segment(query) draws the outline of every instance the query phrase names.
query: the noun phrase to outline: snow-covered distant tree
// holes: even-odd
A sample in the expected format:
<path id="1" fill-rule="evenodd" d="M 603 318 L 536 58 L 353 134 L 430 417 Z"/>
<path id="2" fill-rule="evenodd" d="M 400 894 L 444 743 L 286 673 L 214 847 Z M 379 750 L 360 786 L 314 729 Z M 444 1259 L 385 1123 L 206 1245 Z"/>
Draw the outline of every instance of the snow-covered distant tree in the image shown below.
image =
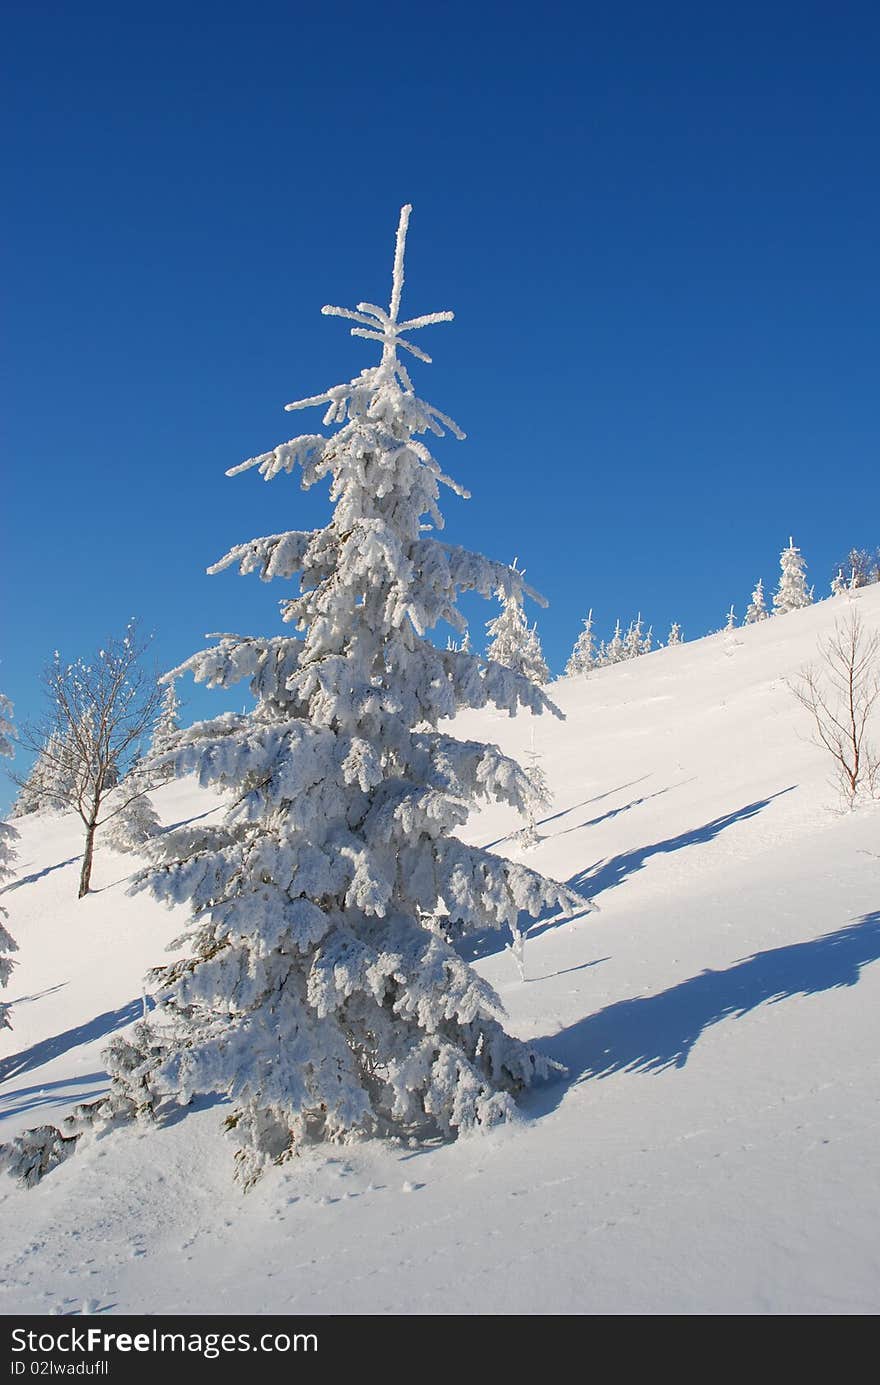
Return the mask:
<path id="1" fill-rule="evenodd" d="M 768 618 L 769 613 L 766 607 L 762 578 L 758 580 L 752 594 L 752 598 L 745 615 L 744 624 L 756 623 Z"/>
<path id="2" fill-rule="evenodd" d="M 592 607 L 583 623 L 584 628 L 579 635 L 573 648 L 565 669 L 566 676 L 588 673 L 596 664 L 596 652 L 594 647 L 593 624 L 593 615 Z"/>
<path id="3" fill-rule="evenodd" d="M 844 562 L 839 565 L 838 577 L 844 571 L 850 574 L 848 585 L 851 590 L 856 590 L 880 580 L 880 552 L 873 554 L 867 549 L 859 549 L 854 547 L 849 551 Z"/>
<path id="4" fill-rule="evenodd" d="M 486 658 L 528 678 L 538 686 L 549 682 L 550 673 L 544 658 L 537 632 L 536 626 L 529 626 L 522 604 L 521 588 L 514 588 L 510 591 L 500 586 L 496 595 L 502 606 L 501 614 L 488 622 L 486 628 L 491 641 L 486 650 Z M 514 560 L 511 570 L 522 578 Z"/>
<path id="5" fill-rule="evenodd" d="M 640 654 L 647 654 L 651 652 L 653 645 L 653 627 L 650 626 L 642 639 L 641 643 Z"/>
<path id="6" fill-rule="evenodd" d="M 525 756 L 526 764 L 525 772 L 529 782 L 531 790 L 525 805 L 526 824 L 517 835 L 516 840 L 518 845 L 525 849 L 532 849 L 540 843 L 540 837 L 537 830 L 537 808 L 546 808 L 552 800 L 546 776 L 540 764 L 540 756 L 536 748 L 534 728 L 532 728 L 530 747 Z M 522 961 L 520 949 L 519 960 Z"/>
<path id="7" fill-rule="evenodd" d="M 677 622 L 672 622 L 667 640 L 667 646 L 677 646 L 683 643 L 682 626 Z"/>
<path id="8" fill-rule="evenodd" d="M 153 803 L 145 790 L 134 797 L 127 797 L 130 789 L 129 776 L 121 786 L 121 795 L 126 797 L 124 804 L 114 816 L 110 817 L 104 838 L 112 848 L 122 853 L 143 851 L 146 843 L 156 836 L 161 829 L 160 821 Z M 112 808 L 113 804 L 112 798 L 107 805 Z"/>
<path id="9" fill-rule="evenodd" d="M 13 703 L 4 695 L 0 693 L 0 756 L 11 758 L 15 755 L 13 720 Z"/>
<path id="10" fill-rule="evenodd" d="M 812 595 L 806 584 L 806 564 L 798 548 L 794 545 L 793 538 L 790 538 L 789 546 L 782 551 L 780 558 L 781 575 L 778 589 L 773 598 L 773 605 L 776 614 L 783 614 L 812 604 Z"/>
<path id="11" fill-rule="evenodd" d="M 844 576 L 843 569 L 840 567 L 831 582 L 831 592 L 832 596 L 837 596 L 846 593 L 848 586 L 848 582 Z"/>
<path id="12" fill-rule="evenodd" d="M 149 775 L 157 784 L 174 777 L 173 763 L 168 762 L 158 765 L 151 763 L 167 755 L 175 746 L 180 728 L 180 701 L 177 695 L 174 677 L 166 681 L 153 731 L 149 752 Z"/>
<path id="13" fill-rule="evenodd" d="M 625 640 L 621 633 L 620 620 L 616 622 L 614 634 L 611 640 L 605 648 L 605 661 L 610 664 L 618 663 L 627 657 L 626 652 Z"/>
<path id="14" fill-rule="evenodd" d="M 724 626 L 725 633 L 734 631 L 736 627 L 735 606 L 732 604 L 728 611 L 725 628 Z"/>
<path id="15" fill-rule="evenodd" d="M 503 1030 L 500 999 L 440 933 L 438 923 L 455 934 L 519 925 L 520 914 L 584 907 L 572 890 L 455 837 L 475 801 L 497 799 L 521 811 L 533 790 L 524 771 L 495 746 L 456 739 L 446 723 L 461 708 L 556 710 L 532 680 L 493 661 L 438 648 L 427 636 L 442 620 L 463 631 L 457 593 L 469 590 L 523 602 L 523 574 L 426 534 L 425 523 L 440 528 L 439 484 L 449 484 L 422 438 L 462 434 L 452 421 L 416 396 L 401 355 L 425 356 L 407 337 L 414 328 L 449 320 L 448 312 L 399 321 L 408 206 L 400 216 L 389 312 L 370 304 L 323 310 L 354 321 L 353 334 L 381 344 L 381 360 L 351 381 L 288 408 L 322 405 L 338 432 L 300 436 L 232 470 L 256 467 L 267 480 L 300 467 L 306 488 L 330 476 L 334 513 L 325 529 L 271 535 L 236 546 L 215 567 L 295 581 L 282 611 L 297 633 L 264 637 L 227 636 L 183 665 L 208 685 L 226 687 L 247 679 L 257 704 L 250 714 L 227 713 L 183 731 L 175 766 L 227 791 L 232 801 L 223 822 L 196 822 L 155 839 L 155 866 L 141 879 L 161 900 L 189 903 L 195 920 L 187 958 L 163 969 L 150 983 L 158 1008 L 105 1054 L 113 1081 L 107 1099 L 65 1128 L 75 1133 L 87 1121 L 151 1116 L 203 1093 L 224 1093 L 232 1103 L 226 1126 L 237 1145 L 237 1176 L 247 1183 L 309 1139 L 341 1139 L 364 1133 L 449 1134 L 509 1119 L 518 1093 L 553 1070 L 554 1064 Z M 6 1148 L 5 1163 L 26 1178 L 36 1136 Z M 63 1158 L 62 1134 L 40 1140 L 41 1158 Z"/>
<path id="16" fill-rule="evenodd" d="M 22 726 L 21 742 L 36 752 L 44 767 L 50 805 L 78 813 L 85 831 L 83 860 L 79 885 L 80 899 L 89 891 L 96 833 L 100 826 L 125 808 L 128 803 L 146 790 L 141 778 L 133 778 L 127 791 L 114 797 L 112 808 L 104 800 L 127 773 L 137 757 L 140 742 L 157 713 L 161 692 L 153 676 L 141 667 L 147 645 L 139 640 L 134 622 L 130 622 L 123 637 L 111 640 L 90 659 L 64 664 L 57 650 L 42 679 L 50 710 L 39 722 Z M 26 789 L 27 781 L 16 780 Z"/>
<path id="17" fill-rule="evenodd" d="M 17 830 L 5 822 L 0 822 L 0 881 L 8 880 L 13 873 L 12 866 L 16 853 Z M 6 910 L 0 907 L 0 989 L 6 986 L 14 964 L 11 954 L 17 950 L 17 945 L 4 925 L 4 921 L 8 916 Z M 13 707 L 9 699 L 0 693 L 0 756 L 11 757 L 15 754 L 12 723 Z M 11 1027 L 8 1015 L 9 1006 L 0 1002 L 0 1029 Z"/>
<path id="18" fill-rule="evenodd" d="M 631 622 L 623 641 L 624 647 L 623 657 L 627 659 L 638 657 L 643 651 L 643 641 L 642 618 L 640 612 L 635 622 Z"/>
<path id="19" fill-rule="evenodd" d="M 14 803 L 10 816 L 14 819 L 59 808 L 60 805 L 53 788 L 63 761 L 62 738 L 53 732 L 44 746 L 40 749 L 29 773 L 21 778 L 19 792 Z"/>

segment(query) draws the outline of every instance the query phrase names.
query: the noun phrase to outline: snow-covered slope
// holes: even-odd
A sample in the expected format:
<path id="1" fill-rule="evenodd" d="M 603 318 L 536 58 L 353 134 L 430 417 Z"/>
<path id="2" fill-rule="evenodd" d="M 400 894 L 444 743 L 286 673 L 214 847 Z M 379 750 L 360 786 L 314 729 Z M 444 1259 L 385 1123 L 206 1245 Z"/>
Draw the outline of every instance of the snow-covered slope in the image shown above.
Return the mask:
<path id="1" fill-rule="evenodd" d="M 530 1096 L 523 1125 L 429 1149 L 373 1143 L 308 1151 L 243 1195 L 233 1184 L 221 1108 L 189 1109 L 164 1129 L 121 1131 L 94 1141 L 32 1191 L 0 1187 L 0 1312 L 71 1311 L 85 1299 L 118 1312 L 873 1312 L 880 1308 L 880 1057 L 880 804 L 841 814 L 806 718 L 785 685 L 849 605 L 844 598 L 553 686 L 565 722 L 468 715 L 458 727 L 523 754 L 534 740 L 554 795 L 528 863 L 590 892 L 602 911 L 566 921 L 544 919 L 530 930 L 524 982 L 497 935 L 475 949 L 479 967 L 506 1000 L 513 1030 L 567 1063 L 571 1077 Z M 3 897 L 21 953 L 9 990 L 14 1030 L 0 1033 L 0 1139 L 61 1116 L 71 1104 L 102 1091 L 101 1050 L 110 1034 L 141 1012 L 143 974 L 187 921 L 125 891 L 134 858 L 99 852 L 92 896 L 76 901 L 78 834 L 71 818 L 22 820 L 18 877 Z M 217 810 L 217 801 L 184 781 L 157 791 L 166 824 Z M 512 815 L 496 809 L 469 822 L 468 838 L 516 856 Z M 867 625 L 880 626 L 880 586 L 861 591 L 855 603 Z"/>

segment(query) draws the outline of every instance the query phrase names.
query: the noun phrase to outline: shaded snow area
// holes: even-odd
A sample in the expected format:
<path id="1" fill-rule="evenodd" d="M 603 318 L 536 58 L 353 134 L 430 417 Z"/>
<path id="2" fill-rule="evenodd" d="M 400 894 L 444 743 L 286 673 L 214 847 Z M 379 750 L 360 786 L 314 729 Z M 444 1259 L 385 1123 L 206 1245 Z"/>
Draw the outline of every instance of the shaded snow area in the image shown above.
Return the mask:
<path id="1" fill-rule="evenodd" d="M 570 1077 L 532 1093 L 520 1124 L 429 1149 L 378 1142 L 312 1149 L 269 1173 L 246 1195 L 234 1184 L 221 1104 L 188 1107 L 163 1128 L 127 1128 L 94 1138 L 32 1191 L 0 1185 L 0 1312 L 70 1311 L 92 1299 L 97 1311 L 139 1313 L 869 1313 L 880 1309 L 880 1042 L 880 803 L 842 813 L 805 714 L 786 685 L 851 603 L 841 598 L 552 685 L 565 722 L 474 712 L 455 727 L 524 757 L 533 740 L 553 797 L 528 853 L 513 840 L 521 823 L 505 808 L 472 817 L 464 835 L 590 893 L 602 912 L 533 923 L 527 937 L 524 981 L 500 934 L 467 949 L 507 1005 L 511 1030 L 567 1065 Z M 76 901 L 80 837 L 72 817 L 21 818 L 17 876 L 3 894 L 19 959 L 8 989 L 13 1030 L 0 1032 L 0 1139 L 51 1121 L 105 1089 L 101 1048 L 143 1009 L 142 977 L 186 924 L 186 914 L 125 893 L 136 858 L 99 848 L 92 896 Z M 158 789 L 154 799 L 166 825 L 218 811 L 218 801 L 184 780 Z M 853 601 L 869 629 L 880 625 L 880 586 Z"/>

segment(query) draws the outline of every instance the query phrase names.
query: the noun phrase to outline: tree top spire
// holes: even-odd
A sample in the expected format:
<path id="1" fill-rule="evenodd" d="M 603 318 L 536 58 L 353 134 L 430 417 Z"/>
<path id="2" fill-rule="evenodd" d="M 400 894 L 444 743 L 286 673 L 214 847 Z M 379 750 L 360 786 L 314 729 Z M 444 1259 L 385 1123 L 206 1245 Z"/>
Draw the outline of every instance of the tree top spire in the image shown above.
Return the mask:
<path id="1" fill-rule="evenodd" d="M 404 268 L 406 238 L 412 206 L 406 203 L 401 209 L 396 238 L 391 295 L 388 311 L 368 302 L 360 302 L 354 310 L 326 304 L 321 310 L 323 315 L 343 317 L 359 324 L 351 329 L 351 335 L 381 342 L 383 347 L 382 364 L 395 364 L 397 348 L 401 347 L 426 363 L 431 363 L 431 356 L 405 339 L 403 334 L 422 327 L 454 320 L 454 313 L 448 310 L 424 315 L 403 322 L 399 321 L 400 304 L 405 277 Z"/>

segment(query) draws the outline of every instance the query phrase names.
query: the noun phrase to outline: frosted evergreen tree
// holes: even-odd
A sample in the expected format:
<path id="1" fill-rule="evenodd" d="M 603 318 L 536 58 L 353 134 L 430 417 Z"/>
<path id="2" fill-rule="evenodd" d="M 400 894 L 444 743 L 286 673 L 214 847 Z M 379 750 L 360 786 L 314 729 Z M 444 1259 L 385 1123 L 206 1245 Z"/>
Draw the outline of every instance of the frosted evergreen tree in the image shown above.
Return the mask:
<path id="1" fill-rule="evenodd" d="M 55 809 L 59 806 L 53 787 L 63 759 L 61 738 L 53 733 L 47 740 L 38 754 L 29 773 L 22 780 L 10 816 L 15 819 L 35 813 L 41 813 Z"/>
<path id="2" fill-rule="evenodd" d="M 848 588 L 853 591 L 880 580 L 880 550 L 875 555 L 866 549 L 859 549 L 854 547 L 848 553 L 845 560 L 840 566 L 838 576 L 842 576 L 843 571 L 849 572 Z"/>
<path id="3" fill-rule="evenodd" d="M 540 756 L 536 748 L 534 727 L 532 727 L 530 747 L 525 756 L 526 764 L 526 773 L 531 790 L 525 805 L 526 824 L 516 836 L 517 844 L 524 849 L 531 849 L 537 846 L 541 841 L 537 828 L 537 808 L 547 808 L 552 800 L 546 776 L 540 764 Z M 517 949 L 517 928 L 512 926 L 514 937 L 514 952 L 521 968 L 522 960 L 522 944 Z"/>
<path id="4" fill-rule="evenodd" d="M 156 838 L 154 864 L 139 881 L 168 903 L 188 902 L 194 915 L 188 955 L 151 979 L 157 1009 L 105 1054 L 113 1082 L 107 1098 L 50 1136 L 13 1142 L 3 1154 L 7 1168 L 24 1178 L 66 1156 L 68 1140 L 89 1123 L 162 1114 L 202 1093 L 223 1093 L 232 1105 L 225 1125 L 237 1146 L 237 1174 L 246 1184 L 308 1139 L 342 1139 L 368 1133 L 450 1134 L 512 1118 L 517 1094 L 554 1071 L 554 1064 L 504 1031 L 501 1001 L 441 934 L 519 926 L 520 915 L 585 906 L 572 890 L 454 836 L 478 800 L 500 800 L 521 811 L 533 790 L 524 771 L 495 746 L 459 740 L 444 725 L 461 708 L 556 710 L 530 678 L 464 652 L 439 649 L 426 635 L 442 621 L 464 630 L 456 595 L 467 590 L 523 602 L 523 574 L 426 534 L 425 523 L 440 528 L 439 484 L 462 491 L 443 474 L 422 438 L 462 433 L 452 421 L 416 396 L 400 352 L 428 358 L 406 338 L 413 329 L 451 320 L 448 311 L 399 321 L 408 206 L 398 228 L 390 307 L 324 308 L 355 323 L 352 334 L 381 344 L 381 360 L 353 380 L 287 408 L 321 405 L 335 434 L 304 434 L 233 469 L 232 475 L 255 466 L 266 480 L 300 468 L 304 487 L 330 476 L 334 516 L 324 529 L 277 534 L 238 545 L 213 567 L 297 582 L 281 610 L 296 634 L 261 637 L 226 636 L 184 664 L 202 683 L 226 688 L 247 679 L 257 704 L 249 714 L 229 713 L 183 730 L 175 768 L 229 793 L 230 805 L 220 824 L 194 823 Z"/>
<path id="5" fill-rule="evenodd" d="M 725 627 L 724 626 L 725 633 L 733 632 L 736 628 L 735 608 L 733 603 L 729 609 Z"/>
<path id="6" fill-rule="evenodd" d="M 0 693 L 0 756 L 12 758 L 15 753 L 13 721 L 13 703 L 4 695 Z"/>
<path id="7" fill-rule="evenodd" d="M 624 638 L 621 633 L 620 623 L 619 619 L 616 623 L 614 634 L 611 640 L 606 647 L 605 654 L 605 661 L 610 664 L 615 664 L 620 662 L 626 658 L 626 647 Z"/>
<path id="8" fill-rule="evenodd" d="M 758 580 L 752 594 L 752 598 L 745 615 L 744 624 L 756 623 L 768 618 L 769 614 L 766 607 L 762 578 Z"/>
<path id="9" fill-rule="evenodd" d="M 110 799 L 108 805 L 112 813 L 104 835 L 107 842 L 112 848 L 120 852 L 142 852 L 147 843 L 161 831 L 161 825 L 154 804 L 145 790 L 122 804 L 118 811 L 113 814 L 114 798 Z M 136 770 L 133 775 L 127 776 L 122 790 L 123 794 L 130 792 L 133 779 L 137 777 Z"/>
<path id="10" fill-rule="evenodd" d="M 638 657 L 643 651 L 643 642 L 642 619 L 640 612 L 635 622 L 631 622 L 623 641 L 624 647 L 623 657 L 627 659 Z"/>
<path id="11" fill-rule="evenodd" d="M 837 573 L 831 583 L 831 592 L 832 596 L 836 596 L 844 594 L 848 591 L 850 584 L 844 576 L 843 569 L 839 568 Z"/>
<path id="12" fill-rule="evenodd" d="M 16 855 L 17 830 L 5 822 L 0 822 L 0 882 L 7 880 L 13 875 L 12 864 Z M 4 925 L 4 921 L 8 916 L 6 910 L 0 907 L 0 988 L 5 988 L 14 965 L 12 955 L 17 949 L 17 945 Z M 15 752 L 12 721 L 13 707 L 9 699 L 0 693 L 0 755 L 11 759 Z M 12 1027 L 8 1016 L 9 1007 L 0 1001 L 0 1029 Z"/>
<path id="13" fill-rule="evenodd" d="M 92 759 L 81 751 L 76 732 L 71 731 L 66 735 L 53 731 L 45 740 L 27 777 L 20 782 L 21 787 L 11 815 L 16 818 L 34 813 L 61 812 L 71 810 L 80 796 L 86 792 L 93 778 Z M 89 739 L 93 732 L 88 717 L 83 717 L 81 724 L 83 735 Z M 107 771 L 109 778 L 115 781 L 118 776 L 115 767 Z"/>
<path id="14" fill-rule="evenodd" d="M 789 546 L 782 551 L 780 558 L 781 575 L 778 589 L 773 598 L 773 605 L 776 614 L 783 614 L 812 604 L 812 596 L 806 585 L 806 564 L 799 550 L 790 538 Z"/>
<path id="15" fill-rule="evenodd" d="M 573 648 L 565 669 L 566 676 L 572 676 L 578 674 L 585 674 L 596 666 L 597 658 L 594 646 L 593 625 L 593 613 L 592 607 L 583 623 L 584 628 L 580 633 Z"/>
<path id="16" fill-rule="evenodd" d="M 148 758 L 149 764 L 145 766 L 151 779 L 158 784 L 175 776 L 173 763 L 168 761 L 160 764 L 154 763 L 167 755 L 175 747 L 180 727 L 180 720 L 179 716 L 180 704 L 175 685 L 176 680 L 172 677 L 167 680 L 158 715 L 155 722 Z"/>
<path id="17" fill-rule="evenodd" d="M 647 654 L 651 652 L 653 645 L 653 627 L 650 626 L 641 641 L 640 654 Z"/>
<path id="18" fill-rule="evenodd" d="M 486 650 L 486 658 L 528 678 L 538 686 L 549 682 L 550 673 L 544 658 L 535 626 L 529 626 L 523 607 L 522 594 L 524 589 L 520 586 L 498 587 L 496 595 L 502 606 L 501 614 L 488 622 L 486 628 L 491 641 Z M 511 571 L 521 579 L 523 575 L 517 568 L 515 558 Z"/>
<path id="19" fill-rule="evenodd" d="M 677 622 L 673 622 L 670 629 L 667 641 L 667 646 L 677 646 L 683 643 L 682 626 Z"/>

